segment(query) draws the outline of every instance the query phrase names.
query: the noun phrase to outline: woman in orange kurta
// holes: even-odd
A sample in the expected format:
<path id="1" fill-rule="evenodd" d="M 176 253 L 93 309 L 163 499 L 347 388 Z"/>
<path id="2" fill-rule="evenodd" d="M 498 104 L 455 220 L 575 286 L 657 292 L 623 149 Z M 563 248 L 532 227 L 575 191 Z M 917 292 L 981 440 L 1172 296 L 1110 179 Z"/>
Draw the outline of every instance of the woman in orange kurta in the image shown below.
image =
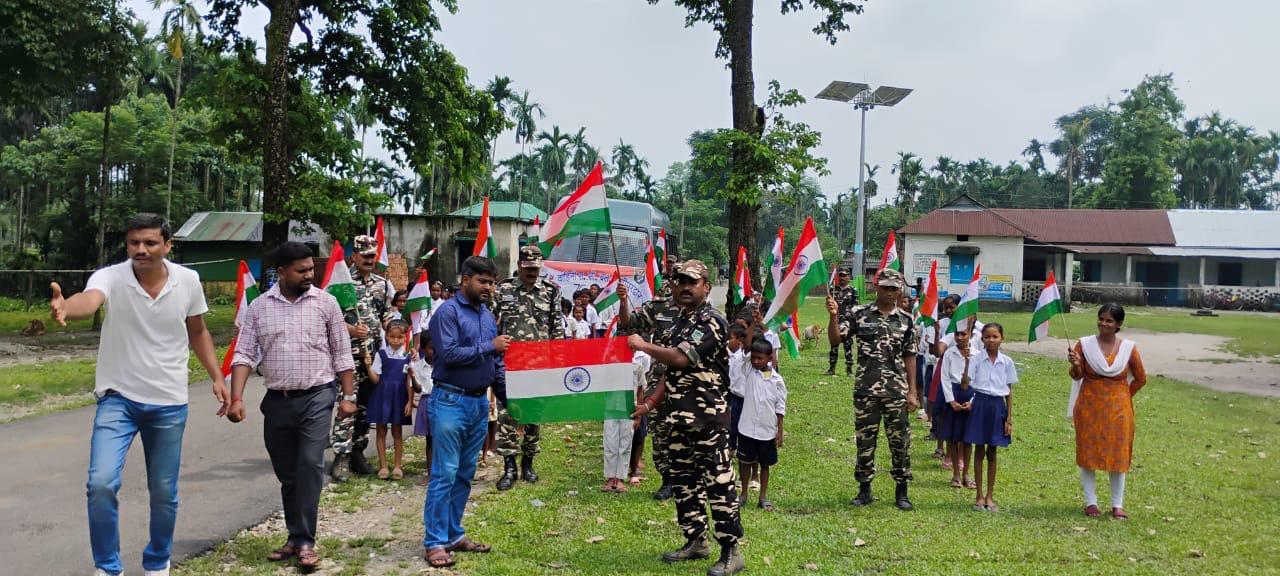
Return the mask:
<path id="1" fill-rule="evenodd" d="M 1095 470 L 1104 470 L 1110 472 L 1112 516 L 1117 519 L 1128 519 L 1123 507 L 1125 476 L 1131 465 L 1135 423 L 1132 398 L 1146 383 L 1146 375 L 1140 356 L 1133 343 L 1117 337 L 1124 320 L 1124 308 L 1117 304 L 1111 303 L 1102 306 L 1098 313 L 1098 336 L 1083 338 L 1069 353 L 1071 377 L 1079 382 L 1078 396 L 1073 395 L 1072 418 L 1076 433 L 1076 462 L 1080 469 L 1081 481 L 1086 503 L 1085 514 L 1093 518 L 1101 514 L 1097 506 Z"/>

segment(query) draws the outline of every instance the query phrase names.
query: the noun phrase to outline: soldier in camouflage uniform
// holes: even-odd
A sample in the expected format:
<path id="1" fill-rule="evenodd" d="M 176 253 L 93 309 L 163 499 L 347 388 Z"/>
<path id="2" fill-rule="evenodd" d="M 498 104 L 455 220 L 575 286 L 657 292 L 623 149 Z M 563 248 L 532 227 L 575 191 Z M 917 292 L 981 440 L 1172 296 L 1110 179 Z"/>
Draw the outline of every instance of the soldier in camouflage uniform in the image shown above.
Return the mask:
<path id="1" fill-rule="evenodd" d="M 498 284 L 493 310 L 498 322 L 498 333 L 511 336 L 514 341 L 556 340 L 565 337 L 560 311 L 561 296 L 559 287 L 551 280 L 540 277 L 543 255 L 537 245 L 527 245 L 519 249 L 518 269 L 515 276 Z M 539 451 L 540 427 L 534 423 L 522 426 L 524 434 L 523 442 L 518 446 L 517 422 L 508 413 L 505 406 L 499 406 L 496 452 L 504 458 L 504 473 L 495 486 L 499 491 L 512 488 L 517 478 L 516 453 L 521 453 L 520 477 L 527 482 L 537 482 L 538 478 L 533 466 L 534 458 Z"/>
<path id="2" fill-rule="evenodd" d="M 720 559 L 707 571 L 712 576 L 735 574 L 745 568 L 738 542 L 743 534 L 739 516 L 739 506 L 728 440 L 729 411 L 727 397 L 729 386 L 728 378 L 727 321 L 707 300 L 711 286 L 706 265 L 695 259 L 680 264 L 674 271 L 672 292 L 680 313 L 674 323 L 654 336 L 653 344 L 634 334 L 627 340 L 632 349 L 648 353 L 656 362 L 667 366 L 665 385 L 637 408 L 636 415 L 646 415 L 659 403 L 667 403 L 664 420 L 669 427 L 668 466 L 674 489 L 678 521 L 687 540 L 682 549 L 664 554 L 663 560 L 669 563 L 709 557 L 707 509 L 710 505 L 715 537 L 721 547 Z M 629 314 L 627 297 L 621 291 L 620 321 L 623 326 L 641 330 L 656 328 L 657 320 L 643 309 Z"/>
<path id="3" fill-rule="evenodd" d="M 335 456 L 329 471 L 331 477 L 338 482 L 345 481 L 346 468 L 357 475 L 367 475 L 372 472 L 363 454 L 368 442 L 369 425 L 365 417 L 366 408 L 374 385 L 369 381 L 367 369 L 362 361 L 363 356 L 376 354 L 382 344 L 382 325 L 389 317 L 390 301 L 395 291 L 385 278 L 374 273 L 377 257 L 377 242 L 372 236 L 360 235 L 353 240 L 354 256 L 350 272 L 356 288 L 357 300 L 355 309 L 343 310 L 352 340 L 352 351 L 356 358 L 355 380 L 357 399 L 357 411 L 351 416 L 335 419 L 332 432 L 332 443 Z"/>
<path id="4" fill-rule="evenodd" d="M 854 358 L 851 348 L 853 337 L 851 326 L 850 316 L 857 303 L 856 291 L 849 283 L 850 273 L 848 267 L 840 267 L 837 272 L 835 282 L 829 288 L 829 293 L 837 302 L 838 308 L 840 343 L 843 347 L 845 360 L 846 375 L 852 375 Z M 829 353 L 829 368 L 825 375 L 834 376 L 839 354 L 839 348 L 836 344 L 832 344 Z"/>
<path id="5" fill-rule="evenodd" d="M 915 357 L 918 336 L 910 312 L 897 307 L 905 284 L 902 274 L 895 270 L 887 269 L 880 272 L 876 285 L 876 299 L 874 303 L 855 308 L 851 314 L 852 330 L 857 341 L 858 365 L 854 395 L 857 454 L 855 478 L 859 483 L 859 492 L 852 502 L 856 506 L 865 506 L 872 502 L 871 482 L 875 474 L 874 458 L 880 424 L 883 422 L 892 460 L 891 476 L 897 484 L 895 498 L 897 507 L 905 511 L 914 509 L 908 497 L 907 485 L 912 478 L 910 466 L 910 413 L 915 411 L 919 404 L 915 378 Z M 827 302 L 829 316 L 829 341 L 833 347 L 838 341 L 838 303 L 829 295 Z"/>
<path id="6" fill-rule="evenodd" d="M 649 435 L 652 439 L 652 456 L 654 464 L 662 479 L 662 484 L 653 495 L 654 499 L 665 501 L 673 497 L 673 489 L 669 470 L 667 445 L 669 437 L 670 427 L 666 422 L 665 404 L 657 404 L 653 412 L 647 415 Z M 671 281 L 664 280 L 653 298 L 644 304 L 633 315 L 642 315 L 653 319 L 653 327 L 649 330 L 636 330 L 634 332 L 648 334 L 651 338 L 672 326 L 676 320 L 679 310 L 671 301 Z M 658 389 L 665 386 L 666 366 L 656 362 L 648 375 L 644 398 L 655 398 Z"/>

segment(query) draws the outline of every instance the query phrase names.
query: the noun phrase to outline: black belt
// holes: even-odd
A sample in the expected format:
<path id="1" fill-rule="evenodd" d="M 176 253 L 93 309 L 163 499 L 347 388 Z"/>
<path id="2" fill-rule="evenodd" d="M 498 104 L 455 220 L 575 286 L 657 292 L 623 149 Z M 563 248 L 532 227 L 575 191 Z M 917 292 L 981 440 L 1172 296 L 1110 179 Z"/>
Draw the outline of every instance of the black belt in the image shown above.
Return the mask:
<path id="1" fill-rule="evenodd" d="M 292 390 L 286 390 L 268 389 L 267 396 L 274 396 L 286 398 L 294 398 L 308 396 L 322 390 L 329 390 L 333 388 L 333 383 L 329 382 L 304 389 Z"/>
<path id="2" fill-rule="evenodd" d="M 439 381 L 435 381 L 433 388 L 470 397 L 480 397 L 486 395 L 488 388 L 483 388 L 471 390 L 460 388 L 449 384 L 443 383 Z"/>

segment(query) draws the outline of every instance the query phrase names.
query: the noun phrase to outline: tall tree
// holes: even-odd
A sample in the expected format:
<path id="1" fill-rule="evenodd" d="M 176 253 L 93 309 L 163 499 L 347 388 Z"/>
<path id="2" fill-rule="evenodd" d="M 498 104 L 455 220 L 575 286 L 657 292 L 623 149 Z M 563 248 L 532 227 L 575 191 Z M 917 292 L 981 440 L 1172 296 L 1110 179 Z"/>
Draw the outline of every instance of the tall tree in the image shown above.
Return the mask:
<path id="1" fill-rule="evenodd" d="M 189 31 L 193 31 L 197 37 L 201 32 L 201 16 L 191 0 L 151 0 L 151 4 L 154 9 L 163 9 L 161 29 L 169 55 L 176 62 L 176 71 L 173 77 L 175 81 L 175 93 L 172 108 L 172 115 L 170 130 L 170 142 L 167 186 L 166 191 L 165 218 L 169 220 L 171 213 L 173 182 L 173 164 L 177 141 L 177 128 L 179 111 L 182 95 L 182 87 L 184 71 L 185 52 Z"/>
<path id="2" fill-rule="evenodd" d="M 573 179 L 575 183 L 583 179 L 593 166 L 600 153 L 588 143 L 585 133 L 585 127 L 581 127 L 570 137 L 569 144 L 573 151 L 570 166 L 573 173 Z"/>
<path id="3" fill-rule="evenodd" d="M 1064 164 L 1067 195 L 1067 209 L 1073 208 L 1074 193 L 1073 188 L 1077 176 L 1077 167 L 1083 162 L 1085 146 L 1091 121 L 1088 117 L 1062 127 L 1061 147 Z"/>
<path id="4" fill-rule="evenodd" d="M 560 126 L 553 126 L 551 132 L 541 131 L 536 138 L 543 144 L 539 151 L 539 157 L 544 180 L 546 184 L 546 210 L 551 213 L 554 209 L 553 196 L 565 182 L 565 167 L 570 158 L 569 148 L 571 136 L 561 131 Z"/>
<path id="5" fill-rule="evenodd" d="M 537 129 L 537 121 L 545 118 L 545 113 L 541 104 L 531 99 L 529 91 L 525 90 L 522 94 L 515 96 L 512 100 L 512 108 L 511 112 L 515 125 L 515 139 L 521 146 L 521 157 L 526 163 L 529 159 L 526 155 L 526 146 L 534 140 Z M 527 181 L 525 177 L 530 168 L 526 166 L 521 172 L 521 178 L 517 192 L 517 202 L 522 202 L 523 190 Z"/>
<path id="6" fill-rule="evenodd" d="M 495 107 L 502 119 L 502 131 L 511 126 L 509 116 L 510 108 L 516 96 L 511 78 L 504 76 L 495 76 L 486 86 L 485 91 L 493 101 Z M 488 186 L 494 181 L 493 172 L 496 166 L 496 147 L 499 134 L 494 134 L 491 140 L 491 147 L 488 160 L 489 176 L 486 180 L 485 195 L 489 194 Z"/>
<path id="7" fill-rule="evenodd" d="M 732 128 L 758 143 L 764 134 L 763 117 L 755 99 L 752 42 L 755 0 L 673 0 L 675 4 L 687 10 L 685 25 L 689 27 L 701 22 L 710 25 L 719 35 L 715 56 L 729 61 Z M 728 191 L 728 221 L 727 246 L 747 246 L 749 266 L 754 270 L 759 269 L 759 257 L 755 241 L 758 204 L 762 190 L 754 185 Z M 862 3 L 846 0 L 781 0 L 780 9 L 783 14 L 802 11 L 807 5 L 819 13 L 820 19 L 812 31 L 834 45 L 839 32 L 847 30 L 846 15 L 862 13 Z M 741 146 L 733 158 L 733 169 L 745 183 L 756 178 L 744 173 L 752 162 L 747 147 Z M 736 271 L 736 262 L 730 262 L 730 278 Z M 659 0 L 647 0 L 653 5 Z"/>
<path id="8" fill-rule="evenodd" d="M 1094 206 L 1110 208 L 1168 208 L 1176 206 L 1177 200 L 1173 188 L 1172 160 L 1176 157 L 1181 141 L 1177 126 L 1183 111 L 1183 104 L 1175 93 L 1172 74 L 1147 77 L 1120 102 L 1118 115 L 1112 131 L 1111 148 L 1103 174 L 1103 185 L 1093 200 Z"/>
<path id="9" fill-rule="evenodd" d="M 335 3 L 324 0 L 211 0 L 209 22 L 225 41 L 247 46 L 238 29 L 245 8 L 262 7 L 270 13 L 266 31 L 266 94 L 263 100 L 264 162 L 264 250 L 270 250 L 287 239 L 287 225 L 290 218 L 308 219 L 310 205 L 293 201 L 304 194 L 294 194 L 295 185 L 318 184 L 314 178 L 295 178 L 307 162 L 296 154 L 289 120 L 291 83 L 313 78 L 320 93 L 336 102 L 349 101 L 358 86 L 369 94 L 369 106 L 379 124 L 383 141 L 396 157 L 416 167 L 444 165 L 451 174 L 465 179 L 484 173 L 491 137 L 503 126 L 492 98 L 468 84 L 465 69 L 434 39 L 441 22 L 430 0 L 400 0 L 391 5 L 377 0 L 353 0 Z M 442 0 L 438 5 L 451 12 L 456 11 L 455 0 Z M 291 42 L 297 29 L 303 42 Z"/>

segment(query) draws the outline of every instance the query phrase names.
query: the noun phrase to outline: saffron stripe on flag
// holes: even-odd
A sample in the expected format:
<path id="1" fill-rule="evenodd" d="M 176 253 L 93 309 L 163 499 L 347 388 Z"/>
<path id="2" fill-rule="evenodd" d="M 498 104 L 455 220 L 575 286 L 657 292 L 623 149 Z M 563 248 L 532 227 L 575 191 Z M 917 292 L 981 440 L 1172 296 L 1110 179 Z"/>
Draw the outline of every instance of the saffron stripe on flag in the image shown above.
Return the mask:
<path id="1" fill-rule="evenodd" d="M 556 367 L 568 367 L 623 363 L 630 364 L 633 353 L 627 345 L 625 337 L 578 340 L 558 340 L 523 342 L 512 342 L 505 355 L 505 363 L 508 372 L 545 369 Z"/>

